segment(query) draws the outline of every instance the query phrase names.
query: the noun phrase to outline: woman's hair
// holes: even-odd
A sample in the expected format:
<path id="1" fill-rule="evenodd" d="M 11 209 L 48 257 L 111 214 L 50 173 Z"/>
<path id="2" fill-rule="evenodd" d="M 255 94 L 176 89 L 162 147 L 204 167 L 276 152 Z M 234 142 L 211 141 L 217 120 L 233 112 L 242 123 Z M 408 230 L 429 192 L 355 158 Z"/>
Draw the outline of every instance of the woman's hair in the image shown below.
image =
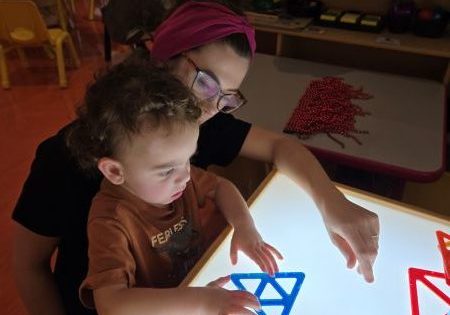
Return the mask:
<path id="1" fill-rule="evenodd" d="M 221 39 L 217 40 L 217 42 L 222 43 L 228 46 L 233 49 L 234 52 L 241 57 L 248 58 L 252 57 L 251 56 L 251 50 L 247 39 L 245 34 L 239 33 L 235 33 L 227 36 Z"/>
<path id="2" fill-rule="evenodd" d="M 217 40 L 216 42 L 225 44 L 226 45 L 233 49 L 235 53 L 241 57 L 250 58 L 252 54 L 250 46 L 247 37 L 244 33 L 234 33 L 222 38 Z M 193 0 L 199 2 L 214 2 L 222 5 L 226 7 L 235 13 L 240 16 L 245 17 L 245 13 L 240 6 L 240 1 L 224 0 Z M 185 0 L 183 3 L 187 1 Z"/>
<path id="3" fill-rule="evenodd" d="M 254 29 L 248 22 L 243 11 L 236 0 L 180 0 L 177 4 L 166 16 L 165 20 L 158 26 L 153 34 L 153 41 L 151 50 L 152 58 L 158 61 L 165 61 L 176 58 L 182 53 L 191 50 L 200 49 L 210 43 L 221 43 L 230 47 L 238 55 L 245 58 L 249 58 L 253 56 L 255 47 L 254 38 Z M 210 8 L 211 14 L 205 20 L 205 12 Z M 222 18 L 222 22 L 218 21 Z"/>
<path id="4" fill-rule="evenodd" d="M 72 154 L 78 161 L 81 168 L 86 169 L 92 169 L 96 167 L 98 159 L 102 157 L 113 157 L 122 141 L 129 140 L 132 136 L 145 131 L 165 128 L 169 133 L 173 132 L 173 128 L 189 123 L 196 123 L 201 114 L 201 110 L 197 105 L 195 97 L 184 84 L 164 69 L 156 68 L 147 61 L 134 59 L 123 62 L 99 77 L 88 87 L 82 106 L 78 108 L 78 119 L 68 129 L 65 134 L 66 144 Z"/>
<path id="5" fill-rule="evenodd" d="M 215 41 L 218 43 L 222 43 L 228 46 L 233 49 L 236 54 L 242 57 L 246 58 L 250 58 L 252 54 L 250 46 L 247 37 L 244 33 L 234 33 L 222 38 Z M 244 17 L 246 16 L 240 5 L 240 1 L 232 0 L 183 0 L 179 2 L 182 4 L 188 1 L 205 2 L 210 2 L 217 3 L 226 7 L 232 11 L 237 15 Z M 197 48 L 201 48 L 201 46 Z"/>

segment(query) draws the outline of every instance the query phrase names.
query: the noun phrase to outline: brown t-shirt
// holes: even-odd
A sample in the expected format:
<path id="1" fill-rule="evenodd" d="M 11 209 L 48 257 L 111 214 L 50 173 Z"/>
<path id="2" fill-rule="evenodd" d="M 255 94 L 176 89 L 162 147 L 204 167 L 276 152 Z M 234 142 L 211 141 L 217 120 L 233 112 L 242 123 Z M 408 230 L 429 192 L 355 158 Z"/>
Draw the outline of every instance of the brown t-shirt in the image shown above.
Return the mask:
<path id="1" fill-rule="evenodd" d="M 120 186 L 116 186 L 104 179 L 99 192 L 93 200 L 88 220 L 89 258 L 89 268 L 87 277 L 80 286 L 80 299 L 86 307 L 94 308 L 93 290 L 112 285 L 124 284 L 128 287 L 141 287 L 164 288 L 177 286 L 225 225 L 225 219 L 208 194 L 216 189 L 217 176 L 192 166 L 191 178 L 182 197 L 173 202 L 168 208 L 158 208 L 150 205 L 132 194 Z"/>

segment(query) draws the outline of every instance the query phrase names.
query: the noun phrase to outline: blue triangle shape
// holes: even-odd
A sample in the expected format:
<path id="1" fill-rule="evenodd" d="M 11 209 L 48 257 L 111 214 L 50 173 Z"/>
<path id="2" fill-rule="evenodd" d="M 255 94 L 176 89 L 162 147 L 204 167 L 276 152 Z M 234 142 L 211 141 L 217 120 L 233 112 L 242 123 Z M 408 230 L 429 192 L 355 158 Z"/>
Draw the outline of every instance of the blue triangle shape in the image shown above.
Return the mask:
<path id="1" fill-rule="evenodd" d="M 301 272 L 278 272 L 273 277 L 265 273 L 239 273 L 231 274 L 231 280 L 238 289 L 244 291 L 248 291 L 240 280 L 247 279 L 259 279 L 261 280 L 255 291 L 256 292 L 249 292 L 256 296 L 261 304 L 262 310 L 256 312 L 259 315 L 267 315 L 264 311 L 264 306 L 282 306 L 284 307 L 281 315 L 288 315 L 290 312 L 302 285 L 305 277 L 305 274 Z M 261 299 L 261 295 L 268 284 L 272 285 L 274 289 L 278 292 L 281 298 L 271 299 Z M 294 278 L 296 281 L 290 293 L 286 292 L 276 280 L 282 278 Z"/>

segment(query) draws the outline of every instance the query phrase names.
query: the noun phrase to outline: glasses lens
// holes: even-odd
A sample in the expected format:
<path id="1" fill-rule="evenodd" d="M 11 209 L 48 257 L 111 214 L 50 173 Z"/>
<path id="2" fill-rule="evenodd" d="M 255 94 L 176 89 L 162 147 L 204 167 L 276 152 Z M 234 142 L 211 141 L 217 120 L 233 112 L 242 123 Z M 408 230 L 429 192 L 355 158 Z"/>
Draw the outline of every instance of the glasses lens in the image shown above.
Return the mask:
<path id="1" fill-rule="evenodd" d="M 220 111 L 226 113 L 230 113 L 234 111 L 240 107 L 245 103 L 245 99 L 244 99 L 238 94 L 224 94 L 220 99 L 218 103 L 218 107 Z"/>
<path id="2" fill-rule="evenodd" d="M 216 81 L 211 76 L 206 73 L 202 71 L 198 71 L 197 76 L 193 84 L 192 89 L 197 96 L 202 100 L 210 99 L 216 97 L 220 92 L 220 87 Z"/>

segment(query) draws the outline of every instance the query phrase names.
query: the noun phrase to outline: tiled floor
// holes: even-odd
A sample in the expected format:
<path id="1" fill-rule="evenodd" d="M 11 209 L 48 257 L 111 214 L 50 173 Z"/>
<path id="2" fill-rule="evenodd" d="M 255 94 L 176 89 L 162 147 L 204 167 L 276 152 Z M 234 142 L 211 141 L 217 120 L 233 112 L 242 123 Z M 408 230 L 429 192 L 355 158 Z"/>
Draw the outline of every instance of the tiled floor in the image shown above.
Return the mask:
<path id="1" fill-rule="evenodd" d="M 12 224 L 10 216 L 24 180 L 27 175 L 37 145 L 44 139 L 53 134 L 74 117 L 76 104 L 80 103 L 87 82 L 91 81 L 94 71 L 106 65 L 103 61 L 103 29 L 101 21 L 88 21 L 85 14 L 88 0 L 77 1 L 77 15 L 75 19 L 78 31 L 72 34 L 76 43 L 82 64 L 80 69 L 68 68 L 67 74 L 70 86 L 66 89 L 60 89 L 58 85 L 57 72 L 54 61 L 49 60 L 42 49 L 30 49 L 26 51 L 30 67 L 25 69 L 20 63 L 16 54 L 12 52 L 7 56 L 11 85 L 11 90 L 0 89 L 0 174 L 0 245 L 0 298 L 1 314 L 16 315 L 26 314 L 19 300 L 12 280 L 10 260 L 11 254 L 11 240 Z"/>

